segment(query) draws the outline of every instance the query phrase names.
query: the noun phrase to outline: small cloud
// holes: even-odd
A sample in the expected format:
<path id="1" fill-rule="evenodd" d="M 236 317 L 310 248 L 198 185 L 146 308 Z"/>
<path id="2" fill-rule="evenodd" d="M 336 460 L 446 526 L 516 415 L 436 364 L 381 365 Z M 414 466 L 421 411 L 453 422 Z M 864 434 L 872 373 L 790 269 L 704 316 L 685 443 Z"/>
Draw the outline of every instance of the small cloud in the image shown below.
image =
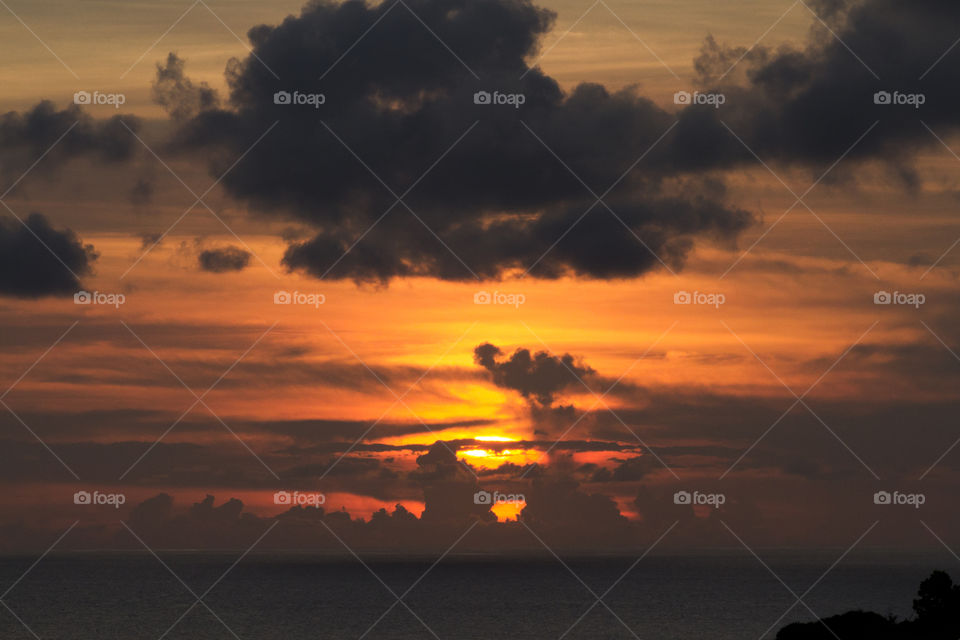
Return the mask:
<path id="1" fill-rule="evenodd" d="M 144 205 L 151 202 L 154 194 L 154 186 L 148 179 L 140 178 L 134 185 L 129 194 L 130 203 L 137 205 Z"/>
<path id="2" fill-rule="evenodd" d="M 911 255 L 907 260 L 907 264 L 911 267 L 930 267 L 937 259 L 928 253 L 922 252 Z"/>
<path id="3" fill-rule="evenodd" d="M 156 69 L 157 73 L 153 86 L 153 98 L 155 102 L 163 107 L 175 120 L 183 120 L 194 116 L 205 111 L 219 106 L 219 97 L 216 91 L 204 82 L 195 84 L 184 75 L 185 62 L 172 52 L 168 56 L 165 64 L 157 64 Z"/>
<path id="4" fill-rule="evenodd" d="M 163 238 L 163 234 L 158 232 L 145 232 L 139 235 L 141 242 L 141 251 L 153 247 L 161 242 Z"/>
<path id="5" fill-rule="evenodd" d="M 248 266 L 251 255 L 249 252 L 234 246 L 229 246 L 224 248 L 204 250 L 200 253 L 198 258 L 200 266 L 202 270 L 214 273 L 222 273 L 232 271 L 239 271 Z"/>
<path id="6" fill-rule="evenodd" d="M 505 354 L 501 349 L 490 343 L 485 343 L 474 348 L 474 361 L 493 374 L 493 383 L 500 387 L 512 389 L 519 392 L 526 398 L 534 398 L 543 406 L 551 405 L 556 394 L 572 386 L 578 385 L 584 377 L 595 373 L 593 369 L 576 361 L 572 355 L 553 356 L 544 351 L 532 355 L 528 349 L 518 349 L 507 359 L 496 360 Z"/>

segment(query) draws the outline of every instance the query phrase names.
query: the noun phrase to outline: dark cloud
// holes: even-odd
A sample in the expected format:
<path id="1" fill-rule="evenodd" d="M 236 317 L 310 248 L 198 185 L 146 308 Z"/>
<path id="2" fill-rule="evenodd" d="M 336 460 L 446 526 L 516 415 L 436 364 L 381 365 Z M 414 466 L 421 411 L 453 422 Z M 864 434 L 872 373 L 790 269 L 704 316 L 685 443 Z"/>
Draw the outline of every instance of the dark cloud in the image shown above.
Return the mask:
<path id="1" fill-rule="evenodd" d="M 158 526 L 171 517 L 173 508 L 173 499 L 169 494 L 161 493 L 138 504 L 131 510 L 130 517 L 130 523 L 134 528 L 142 530 Z"/>
<path id="2" fill-rule="evenodd" d="M 549 279 L 571 274 L 594 278 L 632 278 L 660 265 L 658 258 L 678 268 L 697 237 L 732 238 L 753 219 L 747 212 L 726 206 L 723 186 L 715 181 L 680 175 L 664 162 L 634 164 L 669 128 L 675 117 L 632 90 L 612 92 L 599 85 L 583 84 L 566 96 L 555 80 L 526 65 L 553 22 L 553 15 L 525 0 L 500 0 L 478 3 L 461 0 L 415 0 L 407 4 L 416 16 L 385 3 L 374 6 L 355 0 L 342 3 L 315 1 L 277 27 L 261 25 L 249 31 L 255 55 L 229 65 L 229 106 L 203 111 L 182 126 L 177 140 L 182 149 L 208 149 L 217 176 L 275 123 L 274 128 L 222 182 L 233 195 L 314 228 L 314 238 L 292 244 L 285 257 L 287 267 L 329 277 L 383 282 L 395 277 L 423 275 L 447 279 L 496 278 L 512 270 L 532 268 L 532 274 Z M 473 103 L 477 91 L 524 94 L 523 108 Z M 275 93 L 323 93 L 323 105 L 274 104 Z M 419 18 L 476 73 L 478 80 L 425 29 Z M 602 193 L 627 171 L 603 205 L 596 205 L 593 192 Z M 172 73 L 182 83 L 182 65 L 161 67 L 161 82 Z M 417 184 L 403 204 L 394 206 L 394 196 Z M 369 28 L 375 43 L 352 44 Z M 344 257 L 345 251 L 376 222 L 376 227 Z"/>
<path id="3" fill-rule="evenodd" d="M 138 236 L 141 242 L 140 249 L 143 250 L 153 247 L 161 243 L 163 239 L 163 234 L 159 232 L 143 232 Z"/>
<path id="4" fill-rule="evenodd" d="M 629 482 L 643 480 L 652 472 L 661 470 L 663 466 L 650 455 L 642 455 L 626 459 L 614 460 L 618 463 L 612 470 L 602 467 L 594 469 L 583 469 L 592 472 L 590 479 L 593 482 Z"/>
<path id="5" fill-rule="evenodd" d="M 764 160 L 821 169 L 831 164 L 872 127 L 832 178 L 854 169 L 858 160 L 879 160 L 911 190 L 918 187 L 911 159 L 920 148 L 938 144 L 920 119 L 945 136 L 955 131 L 954 89 L 960 81 L 960 69 L 948 59 L 932 66 L 951 45 L 955 34 L 941 26 L 960 20 L 958 4 L 944 0 L 872 0 L 856 3 L 823 0 L 814 6 L 832 31 L 816 21 L 804 48 L 729 47 L 709 38 L 695 63 L 701 88 L 725 93 L 724 106 L 690 105 L 673 114 L 630 88 L 617 91 L 586 82 L 565 93 L 554 79 L 528 66 L 554 16 L 527 1 L 415 0 L 408 5 L 459 57 L 425 34 L 424 24 L 409 12 L 353 0 L 344 3 L 314 2 L 276 27 L 260 25 L 249 32 L 255 55 L 229 65 L 229 106 L 211 109 L 212 98 L 183 126 L 177 139 L 184 148 L 209 150 L 216 176 L 275 123 L 275 127 L 223 182 L 229 191 L 259 208 L 289 216 L 314 229 L 315 237 L 291 243 L 284 260 L 288 267 L 324 277 L 386 282 L 394 277 L 495 278 L 526 268 L 539 277 L 630 278 L 660 267 L 660 261 L 678 269 L 697 239 L 730 240 L 754 220 L 751 214 L 730 205 L 717 172 L 757 163 L 731 130 Z M 522 107 L 473 103 L 477 90 L 524 94 Z M 921 108 L 873 103 L 878 91 L 925 95 Z M 274 104 L 275 92 L 323 93 L 323 105 Z M 161 81 L 184 84 L 181 62 L 172 58 L 160 71 Z M 377 46 L 352 44 L 369 28 Z M 614 186 L 602 205 L 593 197 Z M 393 197 L 413 187 L 401 205 Z M 197 103 L 192 88 L 182 102 Z"/>
<path id="6" fill-rule="evenodd" d="M 569 546 L 576 545 L 578 540 L 584 540 L 595 536 L 604 539 L 608 544 L 617 541 L 623 544 L 629 537 L 629 527 L 627 519 L 622 515 L 615 501 L 606 495 L 584 491 L 573 477 L 571 461 L 560 458 L 544 475 L 533 480 L 526 495 L 526 505 L 521 513 L 521 519 L 551 545 Z"/>
<path id="7" fill-rule="evenodd" d="M 724 109 L 690 108 L 682 110 L 676 136 L 701 152 L 699 159 L 706 165 L 734 162 L 740 154 L 750 163 L 748 151 L 720 143 L 709 148 L 702 141 L 721 141 L 730 137 L 724 122 L 765 160 L 821 165 L 833 163 L 876 122 L 878 126 L 848 153 L 850 159 L 876 159 L 888 164 L 913 187 L 912 158 L 920 148 L 940 144 L 923 126 L 924 122 L 943 137 L 952 133 L 960 123 L 954 105 L 960 69 L 951 55 L 939 60 L 954 43 L 956 34 L 945 26 L 960 21 L 960 4 L 946 0 L 870 0 L 859 2 L 829 0 L 820 2 L 815 7 L 831 30 L 816 20 L 805 48 L 783 47 L 779 49 L 728 47 L 709 39 L 696 63 L 703 86 L 716 86 L 728 94 Z M 925 101 L 918 109 L 908 105 L 875 104 L 874 93 L 923 94 Z M 722 81 L 718 79 L 742 56 L 739 67 Z M 744 84 L 732 85 L 733 78 L 744 78 Z"/>
<path id="8" fill-rule="evenodd" d="M 247 251 L 235 246 L 229 246 L 224 248 L 208 249 L 201 252 L 198 257 L 198 261 L 202 270 L 215 273 L 221 273 L 233 271 L 240 271 L 247 267 L 250 261 L 251 254 Z"/>
<path id="9" fill-rule="evenodd" d="M 474 348 L 474 361 L 492 374 L 494 384 L 501 387 L 516 390 L 525 398 L 534 399 L 542 405 L 551 405 L 555 395 L 571 387 L 580 386 L 583 378 L 594 373 L 593 369 L 577 361 L 572 355 L 554 356 L 544 351 L 538 352 L 533 355 L 526 349 L 519 348 L 508 359 L 497 361 L 498 357 L 504 355 L 502 350 L 488 342 Z"/>
<path id="10" fill-rule="evenodd" d="M 41 213 L 32 213 L 22 223 L 10 216 L 0 219 L 0 295 L 27 298 L 61 295 L 71 295 L 81 288 L 78 278 L 90 273 L 97 255 L 92 245 L 82 243 L 76 233 L 69 229 L 56 230 Z"/>
<path id="11" fill-rule="evenodd" d="M 474 500 L 474 494 L 478 488 L 475 475 L 456 456 L 454 450 L 445 443 L 438 441 L 424 454 L 417 458 L 418 472 L 416 476 L 422 484 L 425 509 L 421 516 L 422 522 L 442 526 L 447 525 L 460 526 L 474 519 L 487 522 L 496 521 L 496 516 L 491 512 L 489 504 L 477 504 Z"/>
<path id="12" fill-rule="evenodd" d="M 127 115 L 117 115 L 105 120 L 96 120 L 75 104 L 59 111 L 52 102 L 42 101 L 26 112 L 9 112 L 0 116 L 0 175 L 6 180 L 16 179 L 42 156 L 44 161 L 35 167 L 41 174 L 68 158 L 85 157 L 107 162 L 116 162 L 130 159 L 138 143 L 129 130 L 137 131 L 140 127 L 140 119 Z"/>

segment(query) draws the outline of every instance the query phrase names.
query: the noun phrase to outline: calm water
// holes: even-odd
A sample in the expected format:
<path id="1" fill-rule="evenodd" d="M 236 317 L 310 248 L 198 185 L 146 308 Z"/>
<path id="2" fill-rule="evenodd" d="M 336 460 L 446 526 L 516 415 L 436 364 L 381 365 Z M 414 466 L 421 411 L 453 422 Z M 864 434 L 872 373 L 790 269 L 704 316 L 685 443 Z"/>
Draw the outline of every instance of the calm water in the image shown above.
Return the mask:
<path id="1" fill-rule="evenodd" d="M 441 638 L 558 638 L 595 602 L 588 590 L 555 559 L 522 560 L 447 557 L 403 598 L 419 619 L 400 604 L 378 622 L 366 638 L 431 638 L 427 626 Z M 152 556 L 112 554 L 49 555 L 2 599 L 41 639 L 158 639 L 195 602 L 189 591 Z M 757 560 L 747 555 L 702 555 L 698 556 L 647 556 L 603 600 L 643 640 L 756 640 L 795 600 Z M 360 638 L 395 600 L 386 588 L 356 559 L 330 560 L 316 556 L 249 555 L 226 575 L 203 600 L 242 639 Z M 919 581 L 944 562 L 928 556 L 872 553 L 845 559 L 804 599 L 816 613 L 823 616 L 858 608 L 907 616 Z M 161 553 L 162 559 L 200 596 L 228 569 L 238 554 Z M 803 593 L 840 554 L 763 553 L 763 557 L 797 594 Z M 234 637 L 212 612 L 199 604 L 164 636 L 171 639 L 213 639 Z M 432 561 L 366 559 L 370 568 L 400 596 L 430 567 Z M 569 560 L 569 566 L 600 596 L 630 565 L 633 559 Z M 600 604 L 569 632 L 566 638 L 633 638 L 630 632 Z M 0 573 L 4 591 L 35 561 L 34 556 L 0 558 Z M 10 612 L 0 607 L 0 639 L 34 638 Z M 779 624 L 813 618 L 800 604 Z"/>

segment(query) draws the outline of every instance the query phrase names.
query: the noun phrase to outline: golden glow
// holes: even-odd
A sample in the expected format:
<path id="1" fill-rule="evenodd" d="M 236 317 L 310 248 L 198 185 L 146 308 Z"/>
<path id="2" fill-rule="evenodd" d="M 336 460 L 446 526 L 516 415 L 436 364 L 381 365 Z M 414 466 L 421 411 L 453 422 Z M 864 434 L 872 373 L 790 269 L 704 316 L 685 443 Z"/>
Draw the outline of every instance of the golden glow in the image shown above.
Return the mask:
<path id="1" fill-rule="evenodd" d="M 505 502 L 492 505 L 491 510 L 497 517 L 499 521 L 513 520 L 517 519 L 520 513 L 527 504 L 524 502 L 517 503 L 513 502 Z"/>
<path id="2" fill-rule="evenodd" d="M 470 419 L 485 418 L 495 420 L 511 419 L 515 416 L 509 410 L 508 396 L 501 390 L 478 384 L 452 382 L 445 385 L 443 396 L 422 396 L 413 393 L 408 400 L 409 409 L 426 422 L 437 422 L 460 419 Z M 432 352 L 424 354 L 411 354 L 393 362 L 399 365 L 434 366 L 436 357 Z M 457 359 L 450 357 L 447 364 L 451 366 L 474 367 L 469 349 Z M 463 414 L 464 407 L 471 407 L 468 415 Z M 402 415 L 410 411 L 402 411 L 397 415 Z"/>
<path id="3" fill-rule="evenodd" d="M 471 465 L 486 469 L 494 469 L 506 463 L 511 463 L 522 466 L 538 461 L 542 453 L 532 449 L 507 449 L 499 450 L 474 448 L 458 452 L 468 458 Z"/>
<path id="4" fill-rule="evenodd" d="M 392 458 L 398 467 L 415 470 L 417 457 L 436 440 L 469 442 L 456 456 L 477 469 L 493 470 L 507 463 L 523 466 L 546 459 L 544 452 L 525 448 L 521 442 L 538 439 L 527 399 L 478 377 L 472 349 L 486 340 L 510 353 L 519 346 L 539 350 L 541 339 L 552 352 L 581 354 L 597 371 L 665 390 L 704 386 L 721 395 L 783 395 L 783 388 L 711 314 L 694 314 L 695 309 L 677 309 L 672 300 L 675 289 L 711 290 L 703 272 L 691 267 L 680 286 L 672 276 L 653 274 L 644 279 L 642 303 L 636 282 L 577 282 L 578 291 L 611 312 L 600 319 L 588 314 L 569 293 L 570 280 L 536 282 L 537 302 L 507 313 L 493 307 L 476 310 L 482 317 L 475 327 L 461 319 L 466 304 L 473 313 L 473 285 L 419 280 L 377 291 L 357 287 L 351 282 L 318 282 L 294 273 L 284 275 L 282 286 L 258 261 L 241 274 L 195 274 L 197 290 L 185 293 L 179 286 L 186 267 L 178 263 L 177 247 L 193 242 L 193 236 L 172 236 L 135 267 L 138 286 L 158 293 L 138 296 L 131 290 L 123 310 L 125 319 L 166 362 L 217 361 L 225 369 L 279 317 L 282 330 L 271 332 L 229 375 L 235 386 L 219 386 L 209 399 L 210 408 L 232 424 L 233 418 L 278 421 L 300 419 L 373 421 L 383 413 L 388 415 L 367 435 L 370 443 L 419 447 L 412 451 L 371 453 L 369 457 Z M 165 410 L 189 406 L 189 396 L 136 341 L 63 341 L 45 362 L 71 367 L 82 375 L 48 379 L 32 374 L 16 387 L 20 410 L 48 408 L 54 395 L 58 404 L 87 412 L 103 407 Z M 787 362 L 803 357 L 836 358 L 875 318 L 858 308 L 824 319 L 805 281 L 791 285 L 733 278 L 728 286 L 741 305 L 723 309 L 725 320 L 750 347 L 777 353 Z M 110 290 L 142 252 L 138 238 L 113 235 L 85 235 L 83 239 L 103 250 L 96 277 L 89 279 L 88 289 Z M 357 357 L 364 362 L 412 369 L 443 361 L 399 403 L 355 362 Z M 163 343 L 155 331 L 137 329 L 166 323 L 196 327 L 197 332 L 223 333 L 224 339 Z M 829 393 L 849 395 L 873 393 L 879 378 L 835 370 Z M 344 386 L 318 384 L 301 372 L 318 370 L 327 364 L 358 367 L 361 378 Z M 331 303 L 320 308 L 294 305 L 272 308 L 276 287 L 325 294 Z M 280 264 L 285 246 L 276 236 L 245 235 L 250 247 L 270 265 Z M 54 318 L 76 311 L 71 300 L 47 299 L 14 304 Z M 250 434 L 254 450 L 290 445 L 296 438 L 283 432 Z M 774 252 L 767 255 L 816 270 L 839 268 L 842 263 L 820 258 L 799 258 Z M 891 324 L 879 326 L 872 338 L 897 342 L 916 337 L 905 328 Z M 133 359 L 146 376 L 161 376 L 165 384 L 131 384 L 122 376 Z M 175 429 L 170 436 L 175 442 L 213 442 L 215 432 Z M 809 385 L 812 374 L 802 367 L 776 370 L 788 384 Z M 4 358 L 4 375 L 12 381 L 31 365 L 29 359 Z M 388 309 L 394 326 L 388 334 L 364 308 Z M 596 400 L 573 387 L 561 401 L 587 408 Z M 723 250 L 704 248 L 697 255 L 708 263 L 731 262 Z M 90 307 L 82 310 L 85 317 L 115 321 L 114 309 Z M 607 452 L 583 452 L 576 459 L 609 466 Z M 395 388 L 400 391 L 417 381 L 414 373 L 397 373 Z M 771 307 L 768 300 L 784 298 L 805 303 L 799 309 Z M 246 320 L 227 331 L 221 320 L 226 313 Z M 419 433 L 393 427 L 417 423 L 419 419 L 431 425 Z M 885 267 L 901 282 L 913 276 L 906 268 Z M 90 436 L 108 441 L 128 435 L 110 430 Z M 790 342 L 768 330 L 771 324 L 789 329 Z M 658 356 L 636 360 L 653 343 Z M 209 243 L 229 243 L 231 238 L 210 235 Z M 684 322 L 665 334 L 679 313 Z M 290 366 L 272 366 L 281 355 Z M 586 427 L 574 431 L 579 437 L 590 434 Z M 223 292 L 222 282 L 237 284 Z M 610 406 L 628 406 L 630 398 Z M 255 373 L 257 364 L 270 376 Z M 536 328 L 536 338 L 523 324 Z"/>

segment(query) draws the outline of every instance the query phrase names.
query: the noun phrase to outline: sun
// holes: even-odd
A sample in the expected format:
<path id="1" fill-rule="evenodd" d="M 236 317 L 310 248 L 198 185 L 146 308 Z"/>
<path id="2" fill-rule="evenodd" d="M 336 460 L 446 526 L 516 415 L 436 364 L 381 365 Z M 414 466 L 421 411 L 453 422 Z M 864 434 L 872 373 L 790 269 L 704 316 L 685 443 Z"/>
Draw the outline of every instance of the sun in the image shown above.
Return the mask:
<path id="1" fill-rule="evenodd" d="M 462 450 L 458 453 L 467 458 L 472 465 L 485 469 L 494 469 L 508 462 L 522 466 L 537 461 L 540 456 L 539 452 L 521 447 L 513 448 L 489 447 L 491 448 L 476 447 Z M 484 435 L 471 438 L 480 443 L 503 443 L 520 442 L 517 438 L 499 435 Z"/>

